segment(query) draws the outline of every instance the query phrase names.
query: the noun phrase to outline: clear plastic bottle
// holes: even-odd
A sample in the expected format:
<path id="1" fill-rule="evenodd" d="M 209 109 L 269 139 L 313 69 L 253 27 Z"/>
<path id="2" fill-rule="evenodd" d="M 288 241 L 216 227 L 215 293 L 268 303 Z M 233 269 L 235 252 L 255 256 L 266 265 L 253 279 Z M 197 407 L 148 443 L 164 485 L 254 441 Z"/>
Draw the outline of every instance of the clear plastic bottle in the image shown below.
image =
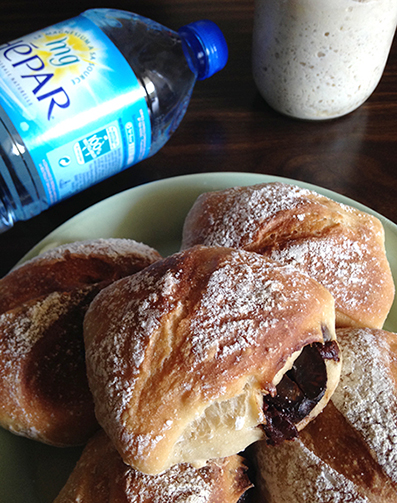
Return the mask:
<path id="1" fill-rule="evenodd" d="M 112 9 L 91 9 L 74 18 L 0 46 L 0 233 L 12 227 L 15 221 L 29 219 L 56 203 L 156 153 L 167 141 L 178 126 L 186 111 L 195 82 L 209 77 L 224 67 L 228 56 L 227 44 L 219 28 L 210 21 L 198 21 L 185 26 L 174 32 L 153 21 L 133 13 Z"/>

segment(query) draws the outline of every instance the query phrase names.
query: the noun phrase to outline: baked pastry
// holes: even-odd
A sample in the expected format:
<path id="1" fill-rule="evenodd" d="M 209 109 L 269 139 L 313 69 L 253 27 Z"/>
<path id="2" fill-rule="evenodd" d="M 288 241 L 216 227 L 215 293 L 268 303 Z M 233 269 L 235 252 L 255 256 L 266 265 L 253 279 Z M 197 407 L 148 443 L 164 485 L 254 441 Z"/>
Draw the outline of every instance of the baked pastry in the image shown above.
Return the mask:
<path id="1" fill-rule="evenodd" d="M 93 402 L 86 378 L 83 333 L 83 319 L 88 306 L 97 293 L 111 282 L 128 274 L 133 274 L 159 259 L 160 255 L 149 247 L 131 240 L 111 239 L 68 244 L 49 251 L 17 267 L 0 280 L 0 425 L 15 433 L 58 446 L 80 444 L 86 441 L 98 427 L 94 412 Z"/>
<path id="2" fill-rule="evenodd" d="M 19 306 L 24 302 L 57 291 L 71 291 L 91 285 L 104 285 L 140 270 L 161 257 L 157 251 L 146 245 L 130 239 L 114 239 L 100 239 L 67 243 L 53 248 L 11 270 L 7 275 L 0 279 L 0 314 Z"/>
<path id="3" fill-rule="evenodd" d="M 110 437 L 125 462 L 143 473 L 156 474 L 176 464 L 187 462 L 199 467 L 209 459 L 229 456 L 237 453 L 253 442 L 267 435 L 272 444 L 293 436 L 324 407 L 338 382 L 340 365 L 334 327 L 334 302 L 330 293 L 316 281 L 290 267 L 284 267 L 255 253 L 218 247 L 195 247 L 161 260 L 129 278 L 121 279 L 100 292 L 91 304 L 85 317 L 84 330 L 88 379 L 94 399 L 98 421 Z"/>
<path id="4" fill-rule="evenodd" d="M 241 497 L 251 486 L 243 458 L 236 456 L 212 461 L 198 470 L 187 464 L 178 465 L 158 475 L 152 476 L 143 474 L 124 464 L 121 458 L 109 439 L 101 430 L 94 437 L 86 446 L 81 457 L 63 489 L 53 503 L 137 503 L 174 503 L 189 502 L 212 503 L 237 503 Z"/>
<path id="5" fill-rule="evenodd" d="M 244 187 L 237 187 L 217 192 L 205 193 L 198 197 L 186 218 L 183 233 L 182 249 L 197 245 L 237 247 L 262 254 L 283 264 L 290 264 L 314 278 L 330 290 L 335 299 L 336 317 L 337 326 L 357 326 L 381 328 L 390 309 L 394 298 L 394 285 L 384 246 L 384 228 L 376 217 L 339 203 L 308 189 L 281 183 L 267 183 Z"/>
<path id="6" fill-rule="evenodd" d="M 302 431 L 299 438 L 271 449 L 261 441 L 253 447 L 257 463 L 257 485 L 263 498 L 269 503 L 339 502 L 352 501 L 360 503 L 386 503 L 397 502 L 397 393 L 396 389 L 397 369 L 397 334 L 375 329 L 353 328 L 336 330 L 343 357 L 343 363 L 340 383 L 331 400 L 323 412 Z"/>

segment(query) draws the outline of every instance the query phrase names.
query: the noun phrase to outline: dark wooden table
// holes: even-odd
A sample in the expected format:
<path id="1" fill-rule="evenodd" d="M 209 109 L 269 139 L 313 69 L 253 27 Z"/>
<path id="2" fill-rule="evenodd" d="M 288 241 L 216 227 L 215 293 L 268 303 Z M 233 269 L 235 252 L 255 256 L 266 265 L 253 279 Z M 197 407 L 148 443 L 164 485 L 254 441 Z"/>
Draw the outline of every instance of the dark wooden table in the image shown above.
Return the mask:
<path id="1" fill-rule="evenodd" d="M 376 91 L 362 107 L 346 117 L 326 122 L 306 122 L 290 119 L 271 110 L 259 96 L 252 78 L 250 57 L 253 16 L 253 0 L 144 0 L 109 2 L 102 0 L 81 0 L 77 2 L 64 2 L 21 0 L 0 0 L 0 44 L 73 16 L 86 9 L 96 7 L 114 7 L 137 12 L 174 29 L 186 23 L 202 18 L 209 18 L 219 24 L 228 41 L 230 53 L 227 67 L 211 79 L 198 83 L 184 120 L 176 133 L 159 153 L 122 173 L 63 202 L 27 222 L 19 222 L 10 230 L 0 236 L 0 277 L 38 241 L 66 220 L 87 207 L 107 197 L 126 189 L 146 182 L 184 174 L 221 171 L 239 171 L 278 175 L 319 185 L 355 199 L 397 222 L 397 44 L 392 49 L 385 73 Z"/>

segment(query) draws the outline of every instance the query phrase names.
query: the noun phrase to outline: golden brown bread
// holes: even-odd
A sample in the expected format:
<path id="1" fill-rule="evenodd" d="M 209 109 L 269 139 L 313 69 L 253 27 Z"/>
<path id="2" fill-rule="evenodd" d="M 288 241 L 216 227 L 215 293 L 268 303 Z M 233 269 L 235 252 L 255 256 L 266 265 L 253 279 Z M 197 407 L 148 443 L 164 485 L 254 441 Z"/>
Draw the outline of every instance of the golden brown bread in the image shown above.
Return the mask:
<path id="1" fill-rule="evenodd" d="M 394 296 L 394 285 L 384 246 L 384 231 L 381 222 L 375 217 L 334 201 L 307 189 L 280 183 L 269 183 L 245 187 L 239 187 L 203 194 L 197 199 L 186 218 L 183 233 L 182 249 L 199 244 L 210 246 L 223 246 L 236 247 L 257 252 L 285 264 L 291 264 L 320 282 L 334 294 L 337 326 L 357 326 L 381 328 L 390 309 Z"/>
<path id="2" fill-rule="evenodd" d="M 383 330 L 356 328 L 337 329 L 337 335 L 343 356 L 343 363 L 340 383 L 331 400 L 323 412 L 302 431 L 299 438 L 272 449 L 261 442 L 255 445 L 254 450 L 258 467 L 257 484 L 266 503 L 307 502 L 313 503 L 354 501 L 360 503 L 388 503 L 397 502 L 397 390 L 396 386 L 397 370 L 397 335 Z"/>
<path id="3" fill-rule="evenodd" d="M 131 240 L 96 240 L 65 245 L 49 251 L 25 263 L 12 271 L 0 281 L 0 425 L 15 433 L 48 443 L 61 446 L 84 443 L 98 427 L 94 412 L 93 402 L 86 378 L 83 333 L 83 318 L 89 304 L 99 291 L 113 281 L 128 274 L 132 274 L 160 258 L 159 254 L 150 248 Z"/>
<path id="4" fill-rule="evenodd" d="M 128 239 L 98 239 L 94 240 L 69 243 L 55 247 L 15 268 L 0 280 L 0 314 L 19 306 L 24 302 L 58 291 L 73 291 L 79 288 L 85 288 L 90 285 L 105 285 L 115 280 L 138 271 L 160 258 L 158 252 L 144 244 Z"/>
<path id="5" fill-rule="evenodd" d="M 119 280 L 100 292 L 91 304 L 85 317 L 84 328 L 88 379 L 94 398 L 98 420 L 127 464 L 145 473 L 156 474 L 178 463 L 188 462 L 198 466 L 210 459 L 236 454 L 253 442 L 267 435 L 273 443 L 298 431 L 324 407 L 338 382 L 340 366 L 334 328 L 334 302 L 330 293 L 316 281 L 290 267 L 284 267 L 257 254 L 225 248 L 195 247 L 157 262 L 132 277 Z M 309 392 L 298 397 L 296 381 Z M 287 394 L 297 393 L 294 400 Z"/>
<path id="6" fill-rule="evenodd" d="M 178 503 L 186 502 L 197 503 L 237 503 L 239 498 L 252 486 L 247 476 L 243 458 L 236 456 L 212 461 L 200 469 L 196 469 L 187 464 L 178 465 L 165 472 L 155 476 L 145 475 L 125 465 L 118 453 L 106 435 L 101 430 L 90 440 L 70 477 L 54 503 Z"/>

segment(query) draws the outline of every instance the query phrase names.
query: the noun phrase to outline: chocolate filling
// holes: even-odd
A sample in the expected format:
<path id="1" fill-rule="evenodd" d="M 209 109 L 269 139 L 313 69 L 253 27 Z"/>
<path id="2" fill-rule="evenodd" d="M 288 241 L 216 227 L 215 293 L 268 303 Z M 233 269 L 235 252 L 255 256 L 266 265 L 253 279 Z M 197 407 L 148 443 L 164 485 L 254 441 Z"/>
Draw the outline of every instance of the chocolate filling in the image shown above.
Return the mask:
<path id="1" fill-rule="evenodd" d="M 331 360 L 339 361 L 339 348 L 335 341 L 329 341 L 324 344 L 320 343 L 315 343 L 304 348 L 291 369 L 284 376 L 278 385 L 276 396 L 266 395 L 264 399 L 263 409 L 266 419 L 264 429 L 270 445 L 277 445 L 286 440 L 291 440 L 299 434 L 295 425 L 305 418 L 323 397 L 326 389 L 327 379 L 325 360 Z"/>

